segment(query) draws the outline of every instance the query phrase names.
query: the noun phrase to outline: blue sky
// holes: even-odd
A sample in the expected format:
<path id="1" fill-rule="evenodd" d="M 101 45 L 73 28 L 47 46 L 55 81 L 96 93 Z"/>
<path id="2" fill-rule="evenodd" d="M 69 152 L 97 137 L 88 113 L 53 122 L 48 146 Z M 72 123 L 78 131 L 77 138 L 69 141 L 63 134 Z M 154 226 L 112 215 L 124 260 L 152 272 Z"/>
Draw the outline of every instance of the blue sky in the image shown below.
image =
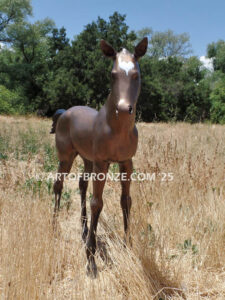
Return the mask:
<path id="1" fill-rule="evenodd" d="M 152 27 L 154 31 L 164 31 L 171 28 L 175 33 L 181 33 L 185 32 L 189 33 L 194 55 L 201 56 L 206 54 L 206 49 L 208 44 L 219 39 L 225 40 L 225 0 L 216 0 L 212 1 L 206 0 L 153 0 L 142 0 L 138 1 L 128 0 L 74 0 L 32 0 L 33 10 L 33 16 L 32 20 L 39 20 L 48 17 L 54 20 L 58 28 L 63 26 L 66 28 L 68 37 L 72 38 L 83 30 L 85 25 L 96 20 L 98 16 L 106 19 L 116 11 L 122 14 L 126 14 L 126 22 L 130 29 L 137 30 L 147 27 Z"/>

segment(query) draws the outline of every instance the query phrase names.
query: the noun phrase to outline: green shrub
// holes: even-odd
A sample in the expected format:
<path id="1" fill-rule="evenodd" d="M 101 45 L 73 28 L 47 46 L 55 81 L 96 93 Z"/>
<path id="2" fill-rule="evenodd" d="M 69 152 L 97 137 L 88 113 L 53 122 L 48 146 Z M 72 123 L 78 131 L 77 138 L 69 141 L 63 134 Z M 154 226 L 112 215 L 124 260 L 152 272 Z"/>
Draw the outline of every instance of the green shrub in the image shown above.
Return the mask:
<path id="1" fill-rule="evenodd" d="M 211 121 L 215 123 L 225 124 L 225 78 L 222 78 L 221 80 L 217 82 L 213 90 L 210 95 L 211 104 L 211 108 L 210 113 Z"/>
<path id="2" fill-rule="evenodd" d="M 12 92 L 6 88 L 4 86 L 0 85 L 0 113 L 3 114 L 10 114 L 15 113 L 15 111 L 13 107 L 13 103 L 15 100 L 17 96 L 14 92 Z"/>

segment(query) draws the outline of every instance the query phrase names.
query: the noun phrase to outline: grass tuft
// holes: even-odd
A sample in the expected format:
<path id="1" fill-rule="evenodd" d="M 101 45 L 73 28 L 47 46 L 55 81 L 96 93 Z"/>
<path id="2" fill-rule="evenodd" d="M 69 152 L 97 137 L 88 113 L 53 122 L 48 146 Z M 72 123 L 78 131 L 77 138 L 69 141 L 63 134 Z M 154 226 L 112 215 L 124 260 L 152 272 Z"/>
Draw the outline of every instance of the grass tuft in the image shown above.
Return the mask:
<path id="1" fill-rule="evenodd" d="M 225 135 L 224 126 L 199 124 L 193 125 L 181 123 L 175 124 L 138 124 L 139 136 L 139 146 L 134 161 L 134 173 L 145 172 L 155 174 L 150 181 L 132 181 L 131 194 L 133 201 L 131 213 L 131 225 L 132 247 L 123 248 L 123 233 L 122 214 L 119 201 L 121 190 L 119 182 L 107 182 L 104 191 L 104 208 L 100 217 L 98 229 L 98 250 L 96 256 L 99 274 L 95 281 L 86 276 L 86 261 L 85 248 L 81 238 L 80 209 L 80 196 L 78 192 L 78 182 L 65 180 L 60 211 L 55 232 L 52 225 L 54 204 L 53 179 L 48 179 L 48 175 L 57 171 L 57 160 L 53 136 L 48 134 L 52 123 L 46 119 L 0 116 L 0 299 L 159 299 L 201 299 L 220 300 L 225 299 L 225 220 L 224 216 L 225 206 L 225 185 L 224 168 L 225 164 L 224 145 Z M 83 168 L 81 159 L 77 157 L 71 172 L 81 172 Z M 90 183 L 87 194 L 87 208 L 90 223 L 90 213 L 89 204 L 93 191 Z M 118 167 L 115 163 L 109 170 L 114 173 L 118 171 Z"/>

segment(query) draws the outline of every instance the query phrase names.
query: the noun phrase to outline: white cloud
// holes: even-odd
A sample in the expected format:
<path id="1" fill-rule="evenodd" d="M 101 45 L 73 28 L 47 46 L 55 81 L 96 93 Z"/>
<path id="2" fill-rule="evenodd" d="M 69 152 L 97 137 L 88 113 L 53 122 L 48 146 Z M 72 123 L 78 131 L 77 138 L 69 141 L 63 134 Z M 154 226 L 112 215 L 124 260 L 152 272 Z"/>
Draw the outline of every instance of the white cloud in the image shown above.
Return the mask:
<path id="1" fill-rule="evenodd" d="M 200 59 L 201 63 L 202 61 L 203 67 L 204 67 L 209 70 L 212 71 L 214 70 L 213 65 L 213 58 L 208 58 L 204 56 L 201 56 Z"/>
<path id="2" fill-rule="evenodd" d="M 0 52 L 2 49 L 6 49 L 12 51 L 13 51 L 12 47 L 9 45 L 5 44 L 1 42 L 0 43 Z M 0 1 L 1 1 L 2 0 L 0 0 Z"/>
<path id="3" fill-rule="evenodd" d="M 1 42 L 0 43 L 0 52 L 4 47 L 5 49 L 5 44 Z"/>

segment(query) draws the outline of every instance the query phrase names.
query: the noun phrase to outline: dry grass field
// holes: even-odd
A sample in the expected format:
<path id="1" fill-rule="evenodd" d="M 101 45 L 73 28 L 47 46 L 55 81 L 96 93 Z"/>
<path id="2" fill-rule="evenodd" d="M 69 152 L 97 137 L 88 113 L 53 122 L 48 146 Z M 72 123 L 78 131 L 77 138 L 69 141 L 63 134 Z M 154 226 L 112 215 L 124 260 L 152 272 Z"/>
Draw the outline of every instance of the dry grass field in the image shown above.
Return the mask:
<path id="1" fill-rule="evenodd" d="M 52 121 L 44 119 L 0 116 L 0 123 L 0 299 L 21 299 L 25 300 L 42 299 L 209 299 L 225 300 L 225 127 L 217 125 L 163 124 L 151 124 L 139 123 L 139 146 L 134 161 L 135 172 L 156 173 L 155 180 L 149 181 L 133 181 L 131 191 L 133 202 L 131 214 L 131 232 L 133 245 L 124 248 L 122 243 L 123 235 L 122 213 L 120 207 L 120 182 L 107 181 L 104 192 L 104 207 L 99 221 L 98 232 L 99 247 L 96 257 L 99 272 L 96 280 L 86 276 L 86 258 L 84 245 L 81 239 L 80 210 L 80 198 L 77 181 L 65 181 L 60 213 L 58 217 L 57 230 L 53 231 L 52 220 L 54 198 L 52 192 L 53 180 L 39 178 L 35 175 L 55 173 L 57 169 L 57 161 L 54 144 L 54 136 L 49 134 Z M 82 172 L 82 161 L 78 158 L 74 163 L 72 172 Z M 87 195 L 88 209 L 92 190 L 90 183 Z M 107 261 L 102 259 L 104 246 L 107 253 Z M 172 173 L 173 181 L 162 173 Z M 112 165 L 111 172 L 117 172 L 116 166 Z"/>

